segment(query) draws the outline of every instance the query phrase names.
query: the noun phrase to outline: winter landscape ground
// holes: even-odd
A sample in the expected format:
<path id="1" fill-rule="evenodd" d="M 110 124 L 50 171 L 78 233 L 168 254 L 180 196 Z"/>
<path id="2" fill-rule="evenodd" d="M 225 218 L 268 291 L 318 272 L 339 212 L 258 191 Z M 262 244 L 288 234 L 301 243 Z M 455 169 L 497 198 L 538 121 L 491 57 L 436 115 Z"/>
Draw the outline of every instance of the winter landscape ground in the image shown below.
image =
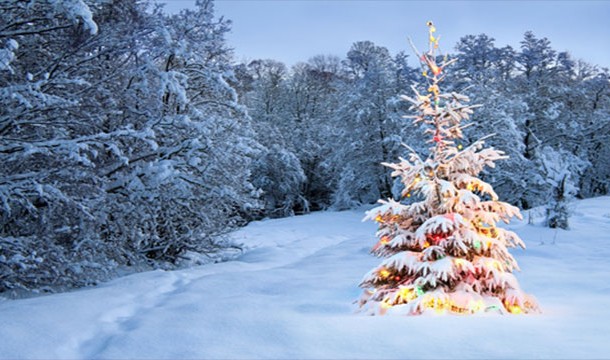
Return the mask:
<path id="1" fill-rule="evenodd" d="M 357 314 L 352 303 L 360 295 L 359 280 L 380 261 L 368 254 L 374 241 L 375 223 L 362 223 L 363 211 L 321 212 L 290 218 L 255 222 L 231 235 L 248 246 L 238 260 L 175 271 L 153 271 L 120 278 L 95 288 L 29 299 L 0 301 L 0 358 L 120 359 L 125 358 L 303 359 L 308 358 L 332 359 L 441 358 L 610 358 L 610 346 L 607 337 L 610 332 L 610 245 L 610 197 L 600 197 L 574 202 L 570 231 L 549 229 L 535 224 L 539 219 L 532 211 L 533 226 L 525 221 L 507 225 L 520 234 L 529 248 L 512 251 L 523 271 L 517 275 L 523 289 L 537 297 L 544 312 L 536 315 L 419 316 L 415 317 L 370 317 Z"/>

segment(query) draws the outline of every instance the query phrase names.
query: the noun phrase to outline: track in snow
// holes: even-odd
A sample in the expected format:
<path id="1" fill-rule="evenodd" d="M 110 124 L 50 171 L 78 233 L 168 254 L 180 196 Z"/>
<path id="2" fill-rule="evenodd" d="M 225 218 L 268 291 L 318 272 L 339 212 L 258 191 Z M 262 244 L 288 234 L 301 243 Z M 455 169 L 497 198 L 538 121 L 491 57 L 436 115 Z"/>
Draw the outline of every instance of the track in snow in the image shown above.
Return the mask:
<path id="1" fill-rule="evenodd" d="M 610 356 L 610 346 L 606 339 L 610 329 L 610 261 L 610 197 L 578 201 L 571 231 L 557 231 L 518 223 L 511 226 L 528 244 L 528 251 L 513 251 L 523 271 L 517 274 L 524 291 L 536 295 L 544 311 L 542 315 L 510 316 L 485 315 L 473 316 L 369 317 L 355 314 L 353 302 L 361 294 L 357 285 L 364 274 L 380 261 L 367 253 L 374 242 L 375 223 L 361 223 L 362 211 L 326 212 L 291 218 L 256 222 L 234 233 L 234 237 L 248 245 L 250 249 L 236 261 L 202 266 L 173 272 L 155 271 L 127 276 L 95 288 L 31 299 L 0 302 L 0 358 L 116 359 L 121 358 L 489 358 L 606 358 Z"/>

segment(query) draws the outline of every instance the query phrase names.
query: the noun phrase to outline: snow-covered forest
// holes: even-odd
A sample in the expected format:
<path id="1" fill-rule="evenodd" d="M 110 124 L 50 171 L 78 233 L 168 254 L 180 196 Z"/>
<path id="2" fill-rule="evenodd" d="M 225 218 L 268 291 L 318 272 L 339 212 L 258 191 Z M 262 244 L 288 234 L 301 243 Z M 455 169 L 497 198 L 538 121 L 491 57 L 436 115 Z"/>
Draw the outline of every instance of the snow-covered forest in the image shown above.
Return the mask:
<path id="1" fill-rule="evenodd" d="M 214 261 L 242 244 L 223 235 L 256 219 L 296 215 L 323 209 L 350 209 L 385 198 L 399 197 L 402 189 L 380 162 L 392 162 L 407 152 L 402 142 L 421 152 L 429 146 L 421 138 L 421 130 L 403 118 L 409 107 L 399 96 L 411 92 L 411 85 L 423 87 L 421 69 L 410 65 L 407 43 L 404 53 L 392 54 L 383 46 L 365 40 L 354 43 L 343 57 L 315 55 L 292 67 L 269 58 L 237 63 L 225 39 L 231 23 L 215 14 L 212 1 L 199 1 L 196 9 L 169 16 L 148 0 L 38 0 L 0 1 L 0 296 L 19 296 L 28 292 L 47 292 L 91 285 L 123 274 L 153 268 L 167 269 L 198 261 Z M 511 156 L 483 175 L 502 200 L 525 209 L 546 205 L 549 226 L 565 227 L 565 201 L 608 194 L 610 187 L 610 76 L 608 69 L 572 58 L 568 53 L 555 51 L 550 41 L 527 31 L 519 47 L 495 47 L 493 34 L 464 35 L 447 56 L 458 58 L 448 71 L 444 89 L 468 95 L 478 107 L 465 134 L 465 145 L 491 133 L 497 134 L 486 142 Z"/>

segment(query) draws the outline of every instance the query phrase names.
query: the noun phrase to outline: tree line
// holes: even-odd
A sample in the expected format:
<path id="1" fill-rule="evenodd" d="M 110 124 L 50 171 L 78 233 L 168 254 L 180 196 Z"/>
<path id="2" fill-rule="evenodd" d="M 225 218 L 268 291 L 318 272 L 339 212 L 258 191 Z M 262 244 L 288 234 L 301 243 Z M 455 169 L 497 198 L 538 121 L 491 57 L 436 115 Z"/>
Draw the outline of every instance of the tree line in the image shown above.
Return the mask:
<path id="1" fill-rule="evenodd" d="M 399 99 L 414 86 L 424 88 L 421 70 L 410 65 L 407 53 L 392 54 L 384 47 L 368 41 L 355 42 L 345 57 L 319 55 L 291 67 L 267 58 L 236 64 L 225 40 L 231 22 L 215 15 L 212 0 L 198 1 L 196 7 L 171 16 L 149 1 L 34 0 L 0 2 L 0 174 L 0 292 L 49 291 L 89 285 L 125 272 L 149 268 L 174 268 L 194 254 L 208 254 L 213 261 L 217 252 L 235 245 L 221 235 L 256 218 L 287 216 L 325 209 L 346 209 L 400 195 L 401 186 L 380 163 L 391 162 L 406 153 L 403 142 L 422 152 L 430 145 L 421 142 L 419 133 L 406 118 L 408 105 Z M 526 32 L 519 49 L 495 47 L 493 38 L 483 34 L 463 36 L 450 56 L 459 59 L 447 72 L 446 87 L 471 96 L 472 102 L 485 105 L 475 111 L 465 142 L 496 132 L 487 142 L 511 156 L 486 175 L 502 199 L 525 208 L 554 203 L 559 211 L 563 199 L 607 194 L 610 183 L 609 119 L 610 97 L 608 70 L 573 59 L 567 53 L 553 50 L 548 40 Z"/>

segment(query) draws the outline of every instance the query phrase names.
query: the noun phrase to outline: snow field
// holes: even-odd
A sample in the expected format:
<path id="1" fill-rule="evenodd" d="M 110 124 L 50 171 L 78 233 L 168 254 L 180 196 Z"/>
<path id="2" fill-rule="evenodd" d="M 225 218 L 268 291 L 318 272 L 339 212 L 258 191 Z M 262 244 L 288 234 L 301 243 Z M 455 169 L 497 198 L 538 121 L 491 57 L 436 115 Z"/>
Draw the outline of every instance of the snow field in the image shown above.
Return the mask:
<path id="1" fill-rule="evenodd" d="M 610 332 L 610 245 L 610 196 L 575 202 L 571 231 L 557 231 L 519 221 L 507 226 L 518 233 L 529 247 L 526 251 L 512 250 L 523 272 L 516 274 L 524 291 L 536 296 L 543 310 L 539 315 L 484 315 L 468 316 L 370 317 L 357 314 L 352 303 L 360 294 L 358 284 L 364 274 L 381 261 L 368 253 L 375 240 L 376 224 L 361 221 L 364 211 L 325 212 L 291 218 L 255 222 L 231 235 L 248 245 L 247 251 L 236 261 L 201 266 L 173 272 L 155 271 L 127 276 L 95 288 L 30 299 L 0 302 L 0 358 L 122 359 L 127 358 L 299 359 L 447 358 L 609 358 L 610 345 L 606 338 Z"/>

